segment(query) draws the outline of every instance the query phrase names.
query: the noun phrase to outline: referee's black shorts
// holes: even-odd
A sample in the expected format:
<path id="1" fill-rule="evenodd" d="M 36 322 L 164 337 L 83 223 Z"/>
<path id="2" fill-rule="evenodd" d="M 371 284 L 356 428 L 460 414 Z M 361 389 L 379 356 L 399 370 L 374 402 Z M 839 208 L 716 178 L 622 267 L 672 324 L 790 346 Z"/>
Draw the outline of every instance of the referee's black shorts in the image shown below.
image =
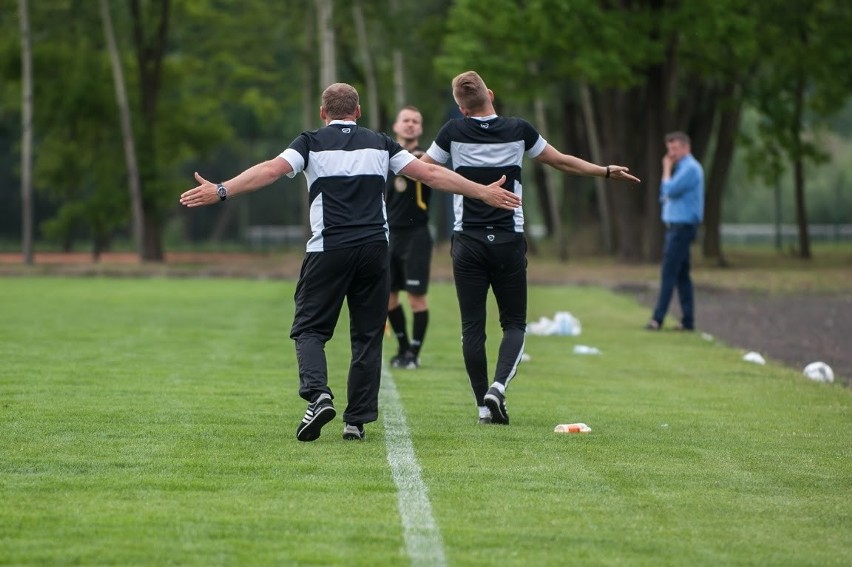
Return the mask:
<path id="1" fill-rule="evenodd" d="M 391 227 L 389 240 L 390 276 L 390 289 L 395 292 L 402 291 L 418 295 L 423 295 L 427 293 L 430 276 L 433 242 L 428 225 L 421 225 L 416 227 L 399 229 Z"/>

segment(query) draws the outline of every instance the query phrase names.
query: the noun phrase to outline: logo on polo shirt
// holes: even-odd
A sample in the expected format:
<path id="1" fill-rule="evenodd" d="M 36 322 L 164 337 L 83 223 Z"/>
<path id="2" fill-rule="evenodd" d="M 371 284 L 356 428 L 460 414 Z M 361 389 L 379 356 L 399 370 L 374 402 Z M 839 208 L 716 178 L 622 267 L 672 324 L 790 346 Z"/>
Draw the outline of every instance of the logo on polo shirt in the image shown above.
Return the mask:
<path id="1" fill-rule="evenodd" d="M 480 127 L 484 129 L 488 129 L 490 124 L 483 122 L 481 124 L 480 122 Z"/>
<path id="2" fill-rule="evenodd" d="M 347 127 L 346 128 L 342 128 L 341 131 L 346 134 L 347 134 L 351 132 L 351 128 Z"/>

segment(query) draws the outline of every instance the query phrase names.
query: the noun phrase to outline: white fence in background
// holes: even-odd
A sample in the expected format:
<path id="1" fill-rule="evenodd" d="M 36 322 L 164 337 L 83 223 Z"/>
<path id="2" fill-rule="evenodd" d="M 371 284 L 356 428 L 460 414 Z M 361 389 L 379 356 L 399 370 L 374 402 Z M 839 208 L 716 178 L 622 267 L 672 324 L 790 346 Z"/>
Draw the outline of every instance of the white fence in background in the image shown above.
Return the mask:
<path id="1" fill-rule="evenodd" d="M 793 224 L 783 224 L 779 225 L 771 224 L 727 224 L 723 223 L 720 227 L 720 232 L 723 242 L 728 243 L 742 244 L 773 243 L 779 238 L 784 243 L 792 243 L 798 241 L 798 226 Z M 852 225 L 846 224 L 809 224 L 808 231 L 811 241 L 818 242 L 847 242 L 852 241 Z"/>
<path id="2" fill-rule="evenodd" d="M 247 227 L 244 236 L 246 242 L 250 248 L 264 249 L 273 246 L 291 246 L 304 245 L 307 240 L 305 236 L 303 227 L 300 225 L 257 225 Z"/>

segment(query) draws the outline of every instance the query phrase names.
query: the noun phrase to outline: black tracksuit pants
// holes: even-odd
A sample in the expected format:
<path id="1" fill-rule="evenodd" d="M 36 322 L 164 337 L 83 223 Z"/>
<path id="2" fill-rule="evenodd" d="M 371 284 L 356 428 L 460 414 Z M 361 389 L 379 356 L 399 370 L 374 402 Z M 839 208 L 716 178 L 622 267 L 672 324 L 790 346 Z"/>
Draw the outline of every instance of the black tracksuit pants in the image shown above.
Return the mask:
<path id="1" fill-rule="evenodd" d="M 377 420 L 382 358 L 382 344 L 386 319 L 389 288 L 387 243 L 378 243 L 330 251 L 306 253 L 295 293 L 295 315 L 290 337 L 295 341 L 300 380 L 299 395 L 310 403 L 323 392 L 333 395 L 328 383 L 328 373 L 324 345 L 331 338 L 338 321 L 344 298 L 347 302 L 350 318 L 351 359 L 347 383 L 347 406 L 342 417 L 346 423 L 362 424 Z"/>
<path id="2" fill-rule="evenodd" d="M 514 377 L 523 352 L 527 313 L 526 242 L 523 233 L 465 232 L 455 232 L 452 242 L 453 274 L 461 313 L 463 357 L 471 386 L 478 406 L 484 406 L 484 398 L 489 386 L 487 356 L 485 347 L 487 299 L 489 288 L 493 290 L 498 307 L 503 335 L 499 349 L 494 381 L 506 385 Z"/>

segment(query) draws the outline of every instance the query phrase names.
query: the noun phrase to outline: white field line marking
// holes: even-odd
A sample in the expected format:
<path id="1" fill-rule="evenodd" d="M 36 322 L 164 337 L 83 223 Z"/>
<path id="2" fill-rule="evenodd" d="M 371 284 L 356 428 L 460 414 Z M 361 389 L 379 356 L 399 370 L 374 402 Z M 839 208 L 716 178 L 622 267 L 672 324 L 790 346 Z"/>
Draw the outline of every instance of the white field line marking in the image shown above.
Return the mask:
<path id="1" fill-rule="evenodd" d="M 391 374 L 383 366 L 380 396 L 387 450 L 387 457 L 398 492 L 398 506 L 404 531 L 406 550 L 412 566 L 437 567 L 446 565 L 442 539 L 439 529 L 433 517 L 426 486 L 421 477 L 421 470 L 414 451 L 401 401 Z"/>

